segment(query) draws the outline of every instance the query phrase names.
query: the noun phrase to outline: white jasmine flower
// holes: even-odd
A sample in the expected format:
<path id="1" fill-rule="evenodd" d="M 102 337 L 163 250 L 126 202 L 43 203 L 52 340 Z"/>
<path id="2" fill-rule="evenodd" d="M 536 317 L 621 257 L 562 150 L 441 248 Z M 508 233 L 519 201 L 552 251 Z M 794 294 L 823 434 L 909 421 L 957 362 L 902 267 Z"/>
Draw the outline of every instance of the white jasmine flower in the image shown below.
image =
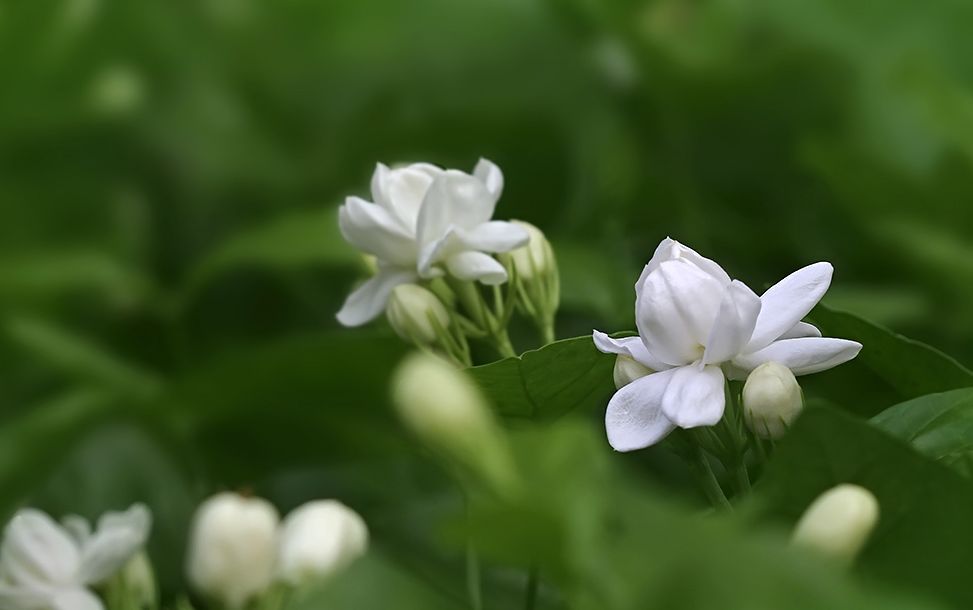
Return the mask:
<path id="1" fill-rule="evenodd" d="M 741 379 L 764 362 L 777 361 L 798 376 L 823 371 L 854 358 L 862 348 L 858 342 L 821 337 L 817 328 L 800 321 L 819 301 L 829 286 L 834 268 L 827 262 L 815 263 L 790 274 L 759 297 L 739 280 L 732 280 L 718 264 L 670 238 L 662 241 L 636 284 L 636 320 L 639 336 L 617 340 L 595 330 L 593 337 L 599 351 L 629 357 L 656 372 L 622 387 L 610 401 L 606 415 L 606 428 L 610 444 L 618 451 L 630 451 L 655 444 L 676 427 L 687 428 L 715 425 L 722 417 L 725 406 L 724 379 Z"/>
<path id="2" fill-rule="evenodd" d="M 842 561 L 850 562 L 858 555 L 878 522 L 879 514 L 878 500 L 870 491 L 860 486 L 849 484 L 842 484 L 830 489 L 817 498 L 808 508 L 802 516 L 793 533 L 792 542 L 801 547 L 808 548 Z"/>
<path id="3" fill-rule="evenodd" d="M 90 587 L 101 584 L 124 566 L 145 544 L 151 525 L 151 514 L 145 506 L 138 504 L 121 513 L 110 512 L 101 517 L 94 532 L 86 520 L 76 516 L 68 517 L 61 526 L 42 511 L 25 509 L 18 512 L 6 527 L 0 554 L 0 606 L 6 610 L 103 610 L 103 602 L 90 591 Z"/>
<path id="4" fill-rule="evenodd" d="M 447 273 L 461 280 L 479 281 L 485 284 L 500 284 L 507 280 L 506 269 L 488 253 L 505 252 L 524 245 L 529 239 L 526 230 L 511 223 L 491 220 L 503 187 L 503 177 L 499 168 L 487 159 L 480 159 L 472 174 L 422 163 L 391 169 L 379 163 L 371 179 L 372 203 L 357 197 L 348 197 L 339 210 L 339 226 L 345 239 L 360 250 L 376 257 L 379 272 L 349 296 L 337 317 L 345 326 L 358 326 L 375 318 L 384 309 L 392 290 L 398 285 L 441 276 Z"/>
<path id="5" fill-rule="evenodd" d="M 357 513 L 340 502 L 332 500 L 308 502 L 294 510 L 283 520 L 278 557 L 278 575 L 284 581 L 297 585 L 312 579 L 331 577 L 365 553 L 368 543 L 368 531 L 364 521 Z"/>
<path id="6" fill-rule="evenodd" d="M 197 509 L 190 537 L 187 574 L 192 585 L 200 592 L 215 599 L 230 608 L 241 608 L 253 597 L 265 591 L 273 580 L 276 551 L 278 540 L 278 513 L 271 504 L 261 498 L 247 498 L 234 493 L 222 493 L 208 499 Z"/>

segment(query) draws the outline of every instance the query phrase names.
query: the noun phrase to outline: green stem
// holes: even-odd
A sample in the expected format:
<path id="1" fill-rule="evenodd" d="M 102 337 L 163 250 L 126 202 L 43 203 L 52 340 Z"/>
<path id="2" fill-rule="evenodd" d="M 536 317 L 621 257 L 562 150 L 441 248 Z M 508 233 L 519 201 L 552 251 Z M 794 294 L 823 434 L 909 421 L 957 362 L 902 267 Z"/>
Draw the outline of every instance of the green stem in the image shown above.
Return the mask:
<path id="1" fill-rule="evenodd" d="M 467 536 L 466 555 L 466 584 L 471 610 L 483 610 L 481 577 L 478 554 L 473 543 L 472 538 L 468 532 Z M 470 525 L 469 512 L 469 504 L 467 499 L 466 507 L 467 509 L 467 524 L 468 530 Z"/>
<path id="2" fill-rule="evenodd" d="M 554 321 L 551 319 L 545 319 L 540 326 L 540 331 L 543 345 L 547 345 L 554 342 L 556 339 L 554 327 Z"/>
<path id="3" fill-rule="evenodd" d="M 535 565 L 528 570 L 526 590 L 525 601 L 525 610 L 534 610 L 537 600 L 540 580 L 539 575 L 539 568 Z"/>
<path id="4" fill-rule="evenodd" d="M 695 463 L 700 482 L 706 495 L 714 508 L 721 509 L 730 509 L 731 506 L 716 477 L 705 453 L 698 445 L 696 449 Z"/>
<path id="5" fill-rule="evenodd" d="M 743 495 L 749 494 L 751 490 L 751 484 L 748 469 L 745 463 L 740 462 L 735 469 L 735 475 L 739 492 Z"/>
<path id="6" fill-rule="evenodd" d="M 506 328 L 501 328 L 496 331 L 493 336 L 494 345 L 500 355 L 505 358 L 510 357 L 516 357 L 517 354 L 511 342 L 508 334 Z"/>

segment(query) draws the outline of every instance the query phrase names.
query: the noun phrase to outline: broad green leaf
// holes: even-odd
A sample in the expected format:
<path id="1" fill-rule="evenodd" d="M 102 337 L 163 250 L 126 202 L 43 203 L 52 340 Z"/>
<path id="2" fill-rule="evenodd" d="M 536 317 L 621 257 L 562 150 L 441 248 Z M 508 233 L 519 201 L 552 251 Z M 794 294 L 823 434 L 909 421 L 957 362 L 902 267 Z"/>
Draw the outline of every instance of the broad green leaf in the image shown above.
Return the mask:
<path id="1" fill-rule="evenodd" d="M 520 356 L 469 369 L 498 411 L 504 416 L 535 418 L 554 418 L 575 410 L 587 410 L 606 406 L 614 388 L 612 376 L 613 357 L 597 352 L 590 337 L 581 337 L 558 341 L 534 351 L 529 351 Z"/>
<path id="2" fill-rule="evenodd" d="M 67 293 L 90 291 L 100 292 L 113 301 L 128 303 L 141 297 L 151 290 L 151 283 L 147 278 L 115 258 L 105 253 L 91 250 L 79 250 L 66 252 L 47 252 L 40 254 L 7 258 L 0 267 L 0 297 L 7 302 L 35 298 L 58 297 Z"/>
<path id="3" fill-rule="evenodd" d="M 92 384 L 101 389 L 114 391 L 134 398 L 145 399 L 156 396 L 161 387 L 161 381 L 152 374 L 134 365 L 121 360 L 85 339 L 43 321 L 26 318 L 16 318 L 6 321 L 5 329 L 10 338 L 32 353 L 47 366 L 54 368 L 84 383 Z"/>
<path id="4" fill-rule="evenodd" d="M 863 344 L 863 348 L 855 362 L 865 367 L 880 378 L 903 399 L 964 387 L 973 386 L 973 372 L 949 356 L 923 343 L 910 339 L 851 314 L 833 310 L 820 304 L 812 313 L 811 318 L 821 329 L 825 335 L 858 341 Z"/>
<path id="5" fill-rule="evenodd" d="M 41 481 L 43 476 L 60 461 L 78 439 L 93 426 L 109 415 L 115 404 L 110 396 L 97 392 L 75 392 L 34 407 L 26 414 L 4 424 L 0 431 L 0 521 L 4 521 Z"/>
<path id="6" fill-rule="evenodd" d="M 828 409 L 809 409 L 779 445 L 757 488 L 757 499 L 771 514 L 792 525 L 819 494 L 840 483 L 854 483 L 871 490 L 879 499 L 881 515 L 877 530 L 859 558 L 858 567 L 864 576 L 940 598 L 959 607 L 969 607 L 973 602 L 967 567 L 973 560 L 973 518 L 973 484 L 950 469 L 917 452 L 902 441 L 846 413 Z"/>
<path id="7" fill-rule="evenodd" d="M 190 275 L 186 289 L 188 297 L 203 284 L 216 275 L 245 266 L 267 267 L 276 269 L 312 265 L 352 265 L 360 261 L 360 257 L 353 248 L 346 244 L 339 231 L 336 210 L 332 207 L 323 207 L 310 210 L 293 212 L 283 217 L 243 232 L 229 239 L 200 261 Z"/>
<path id="8" fill-rule="evenodd" d="M 973 387 L 923 396 L 891 407 L 873 418 L 872 423 L 892 435 L 911 443 L 918 451 L 951 467 L 964 475 L 973 477 Z"/>
<path id="9" fill-rule="evenodd" d="M 522 427 L 512 438 L 524 483 L 522 493 L 510 500 L 471 496 L 470 514 L 477 547 L 488 557 L 524 570 L 531 564 L 538 565 L 544 581 L 556 585 L 565 607 L 580 610 L 637 610 L 662 607 L 667 610 L 844 609 L 930 608 L 935 606 L 852 585 L 837 569 L 790 547 L 784 537 L 768 531 L 756 536 L 737 515 L 731 512 L 702 514 L 658 495 L 658 491 L 637 484 L 627 476 L 605 442 L 590 426 L 569 417 L 551 425 Z"/>

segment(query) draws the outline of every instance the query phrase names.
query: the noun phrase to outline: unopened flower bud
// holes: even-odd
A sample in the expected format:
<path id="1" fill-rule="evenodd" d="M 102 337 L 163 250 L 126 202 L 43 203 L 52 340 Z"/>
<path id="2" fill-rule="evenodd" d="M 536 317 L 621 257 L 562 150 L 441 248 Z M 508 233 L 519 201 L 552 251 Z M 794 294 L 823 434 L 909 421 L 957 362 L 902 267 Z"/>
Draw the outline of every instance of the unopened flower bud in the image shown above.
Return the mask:
<path id="1" fill-rule="evenodd" d="M 622 355 L 618 355 L 615 362 L 613 374 L 616 389 L 619 389 L 638 379 L 653 373 L 653 370 L 641 364 L 632 358 Z"/>
<path id="2" fill-rule="evenodd" d="M 421 344 L 433 344 L 440 338 L 439 328 L 445 330 L 450 325 L 450 316 L 441 301 L 430 290 L 414 284 L 403 284 L 394 289 L 386 309 L 386 313 L 391 326 L 401 338 Z"/>
<path id="3" fill-rule="evenodd" d="M 153 569 L 146 553 L 141 551 L 129 560 L 118 574 L 109 582 L 108 587 L 118 586 L 122 588 L 125 598 L 131 602 L 133 608 L 156 608 L 158 604 L 158 593 Z"/>
<path id="4" fill-rule="evenodd" d="M 308 502 L 293 511 L 283 520 L 278 559 L 278 574 L 281 579 L 295 585 L 315 579 L 326 579 L 337 573 L 365 553 L 368 543 L 368 530 L 363 520 L 357 513 L 341 503 L 333 500 Z"/>
<path id="5" fill-rule="evenodd" d="M 392 381 L 393 401 L 403 422 L 421 440 L 433 449 L 496 485 L 502 486 L 509 482 L 512 472 L 511 459 L 500 430 L 487 404 L 471 378 L 445 361 L 432 355 L 419 353 L 408 357 L 399 367 Z"/>
<path id="6" fill-rule="evenodd" d="M 530 223 L 515 220 L 511 223 L 517 225 L 528 231 L 529 239 L 527 245 L 513 250 L 507 255 L 515 270 L 518 277 L 528 281 L 556 270 L 556 260 L 551 245 L 542 231 Z"/>
<path id="7" fill-rule="evenodd" d="M 855 558 L 863 547 L 878 521 L 879 513 L 878 501 L 870 491 L 857 485 L 841 484 L 820 495 L 804 513 L 795 529 L 792 540 L 795 545 L 816 550 L 821 553 L 837 559 L 849 562 Z"/>
<path id="8" fill-rule="evenodd" d="M 754 369 L 747 379 L 742 393 L 745 423 L 758 437 L 776 439 L 782 437 L 803 409 L 803 397 L 801 389 L 792 371 L 786 367 L 776 362 L 767 362 Z"/>
<path id="9" fill-rule="evenodd" d="M 205 501 L 197 510 L 191 532 L 187 569 L 189 581 L 200 592 L 233 609 L 242 607 L 253 597 L 265 591 L 272 581 L 277 548 L 279 516 L 275 508 L 264 499 L 244 497 L 234 493 L 221 493 Z"/>

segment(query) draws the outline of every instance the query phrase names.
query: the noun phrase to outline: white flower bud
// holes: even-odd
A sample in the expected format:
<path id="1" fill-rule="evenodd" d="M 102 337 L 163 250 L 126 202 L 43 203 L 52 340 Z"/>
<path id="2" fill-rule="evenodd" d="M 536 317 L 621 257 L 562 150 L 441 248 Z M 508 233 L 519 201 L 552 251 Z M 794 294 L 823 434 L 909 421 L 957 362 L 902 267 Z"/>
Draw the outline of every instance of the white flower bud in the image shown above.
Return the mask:
<path id="1" fill-rule="evenodd" d="M 306 503 L 293 511 L 283 520 L 278 559 L 278 575 L 284 581 L 297 585 L 315 578 L 328 578 L 341 570 L 365 553 L 368 543 L 368 530 L 362 518 L 354 511 L 334 499 Z"/>
<path id="2" fill-rule="evenodd" d="M 234 609 L 244 606 L 250 599 L 266 590 L 273 578 L 278 536 L 279 514 L 271 504 L 261 498 L 247 498 L 234 493 L 221 493 L 205 501 L 197 510 L 191 532 L 187 570 L 189 581 L 199 591 Z"/>
<path id="3" fill-rule="evenodd" d="M 742 393 L 745 423 L 758 437 L 776 439 L 782 437 L 803 409 L 803 398 L 801 389 L 792 371 L 786 367 L 776 362 L 767 362 L 754 369 L 747 379 Z"/>
<path id="4" fill-rule="evenodd" d="M 500 487 L 509 483 L 512 473 L 511 458 L 492 413 L 472 379 L 445 361 L 432 355 L 417 353 L 407 358 L 395 373 L 392 384 L 393 401 L 403 422 L 427 445 L 462 465 L 475 471 L 483 478 Z"/>
<path id="5" fill-rule="evenodd" d="M 420 344 L 431 344 L 436 342 L 439 337 L 435 324 L 445 330 L 450 324 L 449 314 L 443 304 L 431 291 L 414 284 L 402 284 L 394 289 L 386 309 L 386 313 L 391 326 L 399 336 L 408 341 L 414 341 Z"/>
<path id="6" fill-rule="evenodd" d="M 615 362 L 613 376 L 616 389 L 619 389 L 640 378 L 655 372 L 632 358 L 624 355 L 618 355 Z"/>
<path id="7" fill-rule="evenodd" d="M 529 236 L 528 244 L 513 250 L 507 255 L 513 266 L 518 277 L 526 281 L 530 281 L 536 277 L 549 273 L 556 268 L 556 260 L 551 245 L 542 231 L 530 223 L 515 220 L 511 223 L 526 229 Z"/>
<path id="8" fill-rule="evenodd" d="M 793 543 L 799 546 L 812 549 L 834 558 L 850 562 L 854 559 L 863 547 L 878 521 L 879 513 L 878 501 L 870 491 L 857 485 L 841 484 L 820 495 L 804 513 L 796 527 L 792 539 Z"/>

